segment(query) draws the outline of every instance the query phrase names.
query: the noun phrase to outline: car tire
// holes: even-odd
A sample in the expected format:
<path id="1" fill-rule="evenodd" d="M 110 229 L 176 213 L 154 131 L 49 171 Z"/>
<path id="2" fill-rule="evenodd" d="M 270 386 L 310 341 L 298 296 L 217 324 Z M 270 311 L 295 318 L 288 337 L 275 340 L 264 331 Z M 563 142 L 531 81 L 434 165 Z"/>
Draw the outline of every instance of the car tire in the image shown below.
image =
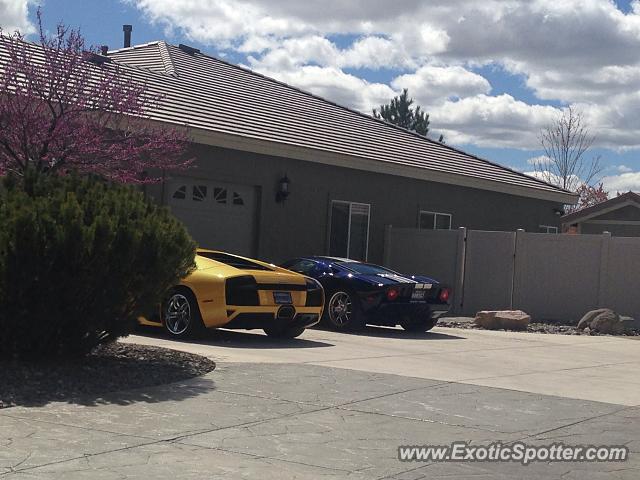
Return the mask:
<path id="1" fill-rule="evenodd" d="M 400 322 L 400 326 L 406 331 L 411 332 L 426 332 L 430 330 L 437 324 L 438 318 L 432 318 L 430 313 L 424 313 L 420 314 L 415 314 L 407 317 L 407 318 Z"/>
<path id="2" fill-rule="evenodd" d="M 287 327 L 270 326 L 263 329 L 266 335 L 272 338 L 285 339 L 291 339 L 295 338 L 299 336 L 305 331 L 305 327 L 293 327 L 285 328 Z"/>
<path id="3" fill-rule="evenodd" d="M 194 294 L 186 288 L 175 288 L 170 291 L 162 305 L 162 324 L 165 331 L 171 338 L 178 338 L 178 339 L 199 337 L 206 330 L 202 320 L 201 314 Z"/>
<path id="4" fill-rule="evenodd" d="M 322 319 L 322 324 L 327 327 L 335 331 L 352 331 L 364 328 L 366 321 L 358 299 L 352 292 L 345 290 L 336 290 L 327 295 L 327 300 Z"/>

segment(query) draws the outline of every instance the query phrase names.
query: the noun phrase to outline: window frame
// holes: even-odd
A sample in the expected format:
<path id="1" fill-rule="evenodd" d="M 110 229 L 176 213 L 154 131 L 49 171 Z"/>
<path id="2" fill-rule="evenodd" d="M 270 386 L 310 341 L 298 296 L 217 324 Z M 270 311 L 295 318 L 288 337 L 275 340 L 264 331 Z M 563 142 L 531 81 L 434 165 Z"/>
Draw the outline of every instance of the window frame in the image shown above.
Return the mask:
<path id="1" fill-rule="evenodd" d="M 334 204 L 349 205 L 347 240 L 347 247 L 346 258 L 350 258 L 350 250 L 351 246 L 350 243 L 351 239 L 352 215 L 354 205 L 367 207 L 367 229 L 366 236 L 365 253 L 363 261 L 368 261 L 370 233 L 371 215 L 371 204 L 367 203 L 347 201 L 345 200 L 335 200 L 331 199 L 329 207 L 328 235 L 327 250 L 327 254 L 331 256 L 331 246 L 332 226 L 333 208 Z"/>
<path id="2" fill-rule="evenodd" d="M 452 219 L 454 214 L 449 213 L 424 210 L 420 209 L 418 212 L 418 230 L 452 230 L 453 223 Z M 433 226 L 431 229 L 427 228 L 424 228 L 420 225 L 422 224 L 421 220 L 422 214 L 429 214 L 433 215 L 434 219 Z M 437 216 L 444 216 L 449 218 L 449 229 L 440 229 L 436 228 L 437 222 Z"/>
<path id="3" fill-rule="evenodd" d="M 556 226 L 546 225 L 539 225 L 539 230 L 546 229 L 546 232 L 541 231 L 538 233 L 547 234 L 558 234 L 560 229 Z"/>

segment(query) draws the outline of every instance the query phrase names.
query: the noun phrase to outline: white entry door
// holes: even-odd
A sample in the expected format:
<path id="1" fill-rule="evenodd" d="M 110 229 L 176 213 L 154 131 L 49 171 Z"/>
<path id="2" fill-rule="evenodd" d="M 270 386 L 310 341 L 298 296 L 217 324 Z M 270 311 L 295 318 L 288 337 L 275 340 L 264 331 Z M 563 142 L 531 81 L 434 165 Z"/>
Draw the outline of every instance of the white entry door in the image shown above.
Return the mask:
<path id="1" fill-rule="evenodd" d="M 225 251 L 251 257 L 254 250 L 254 241 L 256 213 L 256 187 L 185 177 L 170 179 L 167 190 L 168 204 L 173 212 L 186 226 L 199 247 Z"/>

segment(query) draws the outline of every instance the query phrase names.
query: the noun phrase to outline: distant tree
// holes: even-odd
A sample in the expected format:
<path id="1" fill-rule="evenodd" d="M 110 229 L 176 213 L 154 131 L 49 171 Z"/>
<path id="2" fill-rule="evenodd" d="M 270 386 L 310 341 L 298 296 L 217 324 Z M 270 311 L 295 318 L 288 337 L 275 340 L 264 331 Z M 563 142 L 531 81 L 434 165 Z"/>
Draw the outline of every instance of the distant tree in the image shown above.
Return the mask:
<path id="1" fill-rule="evenodd" d="M 373 116 L 378 119 L 382 119 L 390 123 L 406 129 L 414 131 L 423 136 L 427 136 L 429 129 L 429 115 L 423 111 L 420 106 L 412 107 L 414 100 L 408 96 L 408 89 L 404 89 L 400 96 L 394 97 L 389 104 L 380 106 L 380 110 L 373 109 Z M 442 135 L 440 141 L 444 141 Z"/>
<path id="2" fill-rule="evenodd" d="M 593 144 L 594 138 L 590 133 L 581 113 L 572 107 L 567 107 L 558 119 L 541 131 L 540 136 L 540 142 L 545 154 L 542 160 L 534 165 L 539 178 L 567 190 L 576 192 L 583 184 L 592 187 L 602 169 L 601 158 L 598 154 L 590 160 L 586 158 L 589 150 Z"/>
<path id="3" fill-rule="evenodd" d="M 567 206 L 564 211 L 567 213 L 573 213 L 578 211 L 598 204 L 608 200 L 609 198 L 609 193 L 604 188 L 603 184 L 601 183 L 595 186 L 590 186 L 586 184 L 582 184 L 576 191 L 579 195 L 579 199 L 576 205 Z"/>
<path id="4" fill-rule="evenodd" d="M 41 15 L 38 10 L 39 41 L 35 44 L 26 41 L 19 32 L 7 36 L 0 29 L 0 175 L 11 173 L 20 176 L 29 170 L 48 173 L 66 173 L 71 171 L 96 174 L 119 182 L 136 183 L 150 181 L 146 173 L 150 170 L 184 168 L 190 163 L 184 156 L 188 138 L 176 129 L 153 126 L 147 121 L 146 112 L 163 99 L 149 91 L 145 84 L 134 80 L 127 70 L 98 55 L 96 50 L 88 47 L 79 31 L 59 25 L 54 36 L 47 36 L 43 29 Z"/>

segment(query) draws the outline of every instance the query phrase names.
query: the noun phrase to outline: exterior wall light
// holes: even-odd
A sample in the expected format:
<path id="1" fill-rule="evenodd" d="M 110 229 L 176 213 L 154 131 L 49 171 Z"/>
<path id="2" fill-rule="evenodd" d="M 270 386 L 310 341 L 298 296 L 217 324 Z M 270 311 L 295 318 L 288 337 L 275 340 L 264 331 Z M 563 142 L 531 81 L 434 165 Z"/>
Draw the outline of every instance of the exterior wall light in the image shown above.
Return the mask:
<path id="1" fill-rule="evenodd" d="M 290 193 L 290 180 L 286 174 L 278 181 L 278 189 L 276 195 L 276 202 L 280 203 L 284 203 L 284 202 L 288 197 Z"/>
<path id="2" fill-rule="evenodd" d="M 558 216 L 563 216 L 564 214 L 565 213 L 563 209 L 555 208 L 553 210 L 555 215 Z"/>

